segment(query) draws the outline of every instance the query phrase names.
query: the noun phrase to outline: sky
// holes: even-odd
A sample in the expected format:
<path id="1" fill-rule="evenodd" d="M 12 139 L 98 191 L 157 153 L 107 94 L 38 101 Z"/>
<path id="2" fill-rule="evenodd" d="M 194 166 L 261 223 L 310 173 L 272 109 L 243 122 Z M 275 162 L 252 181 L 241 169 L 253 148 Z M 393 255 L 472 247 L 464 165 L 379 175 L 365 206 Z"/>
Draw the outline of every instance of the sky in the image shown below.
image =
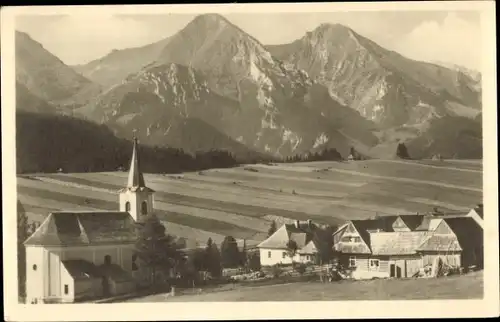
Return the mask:
<path id="1" fill-rule="evenodd" d="M 412 59 L 427 61 L 451 63 L 481 71 L 481 27 L 479 13 L 472 11 L 447 12 L 443 11 L 373 11 L 367 12 L 284 13 L 231 13 L 223 15 L 230 21 L 257 39 L 264 44 L 280 44 L 290 42 L 300 38 L 307 32 L 313 30 L 322 23 L 341 23 L 388 49 L 396 51 Z M 16 17 L 16 29 L 25 32 L 68 65 L 83 64 L 108 54 L 111 50 L 142 46 L 173 35 L 189 23 L 197 15 L 193 14 L 142 14 L 114 15 L 107 13 L 93 13 L 91 14 L 20 16 Z"/>

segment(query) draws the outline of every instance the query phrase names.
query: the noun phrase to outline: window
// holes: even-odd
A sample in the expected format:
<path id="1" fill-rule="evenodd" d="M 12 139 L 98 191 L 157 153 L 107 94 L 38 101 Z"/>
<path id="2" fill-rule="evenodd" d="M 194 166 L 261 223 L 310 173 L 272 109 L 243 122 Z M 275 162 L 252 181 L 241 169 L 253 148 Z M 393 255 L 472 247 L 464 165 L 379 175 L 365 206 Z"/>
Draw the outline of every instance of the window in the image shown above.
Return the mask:
<path id="1" fill-rule="evenodd" d="M 147 202 L 145 201 L 144 200 L 141 204 L 141 213 L 144 215 L 146 215 L 148 210 L 147 207 Z"/>
<path id="2" fill-rule="evenodd" d="M 286 252 L 283 252 L 282 255 L 283 260 L 286 256 Z"/>
<path id="3" fill-rule="evenodd" d="M 68 284 L 65 284 L 64 287 L 64 294 L 66 294 L 66 296 L 69 292 L 69 288 Z"/>
<path id="4" fill-rule="evenodd" d="M 37 270 L 37 266 L 35 263 L 32 267 L 35 272 Z"/>
<path id="5" fill-rule="evenodd" d="M 379 259 L 370 259 L 369 263 L 370 267 L 370 269 L 378 270 L 377 269 L 379 268 L 380 264 L 380 263 Z"/>
<path id="6" fill-rule="evenodd" d="M 268 258 L 271 258 L 272 254 L 271 256 L 271 251 L 268 251 Z"/>
<path id="7" fill-rule="evenodd" d="M 361 238 L 358 236 L 346 236 L 341 239 L 342 242 L 347 242 L 351 243 L 349 242 L 357 243 L 361 242 Z"/>
<path id="8" fill-rule="evenodd" d="M 127 201 L 125 205 L 125 210 L 126 212 L 130 212 L 131 207 L 130 206 L 130 202 Z"/>
<path id="9" fill-rule="evenodd" d="M 349 259 L 349 267 L 356 267 L 356 257 L 354 256 L 350 256 Z"/>
<path id="10" fill-rule="evenodd" d="M 104 260 L 104 264 L 106 265 L 110 265 L 111 263 L 111 256 L 109 255 L 105 255 Z"/>

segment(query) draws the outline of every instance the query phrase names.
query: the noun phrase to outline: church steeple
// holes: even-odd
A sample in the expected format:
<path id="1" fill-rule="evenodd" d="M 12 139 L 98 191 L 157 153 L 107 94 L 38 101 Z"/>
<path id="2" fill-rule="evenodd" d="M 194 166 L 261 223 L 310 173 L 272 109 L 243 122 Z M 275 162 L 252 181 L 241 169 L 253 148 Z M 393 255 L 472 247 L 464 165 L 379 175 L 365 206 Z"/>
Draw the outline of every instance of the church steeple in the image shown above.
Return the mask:
<path id="1" fill-rule="evenodd" d="M 137 139 L 138 138 L 134 137 L 133 149 L 128 179 L 127 188 L 131 189 L 134 188 L 145 188 L 145 184 L 144 177 L 140 168 L 139 156 L 138 151 L 138 144 Z"/>
<path id="2" fill-rule="evenodd" d="M 153 195 L 154 191 L 146 186 L 145 183 L 144 176 L 141 170 L 140 163 L 137 138 L 134 137 L 133 149 L 132 154 L 128 178 L 127 182 L 127 186 L 120 191 L 120 211 L 128 211 L 135 221 L 140 221 L 142 217 L 149 214 L 153 211 L 154 201 Z"/>

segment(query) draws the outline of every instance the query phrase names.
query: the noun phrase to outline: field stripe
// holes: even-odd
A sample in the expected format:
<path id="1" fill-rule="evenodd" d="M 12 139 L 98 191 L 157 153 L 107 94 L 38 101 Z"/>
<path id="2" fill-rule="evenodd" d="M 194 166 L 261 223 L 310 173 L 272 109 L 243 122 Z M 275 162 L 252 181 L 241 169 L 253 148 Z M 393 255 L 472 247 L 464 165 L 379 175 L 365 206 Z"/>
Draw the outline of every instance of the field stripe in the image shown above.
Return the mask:
<path id="1" fill-rule="evenodd" d="M 38 206 L 43 205 L 49 208 L 60 210 L 75 211 L 90 211 L 94 210 L 95 211 L 100 210 L 97 208 L 82 206 L 58 200 L 53 200 L 46 198 L 42 198 L 34 196 L 24 193 L 20 193 L 18 197 L 22 204 L 32 206 Z"/>
<path id="2" fill-rule="evenodd" d="M 314 194 L 315 191 L 327 191 L 332 194 L 333 199 L 341 194 L 343 195 L 348 192 L 354 191 L 366 183 L 350 186 L 342 185 L 323 179 L 300 180 L 296 179 L 291 179 L 285 176 L 274 177 L 253 175 L 247 175 L 243 173 L 225 172 L 219 171 L 221 172 L 213 172 L 200 177 L 199 180 L 207 181 L 208 182 L 213 178 L 225 182 L 244 182 L 245 185 L 258 187 L 263 186 L 268 187 L 272 186 L 279 190 L 279 189 L 291 191 L 292 190 L 302 191 L 304 195 Z M 186 177 L 191 179 L 191 176 Z"/>
<path id="3" fill-rule="evenodd" d="M 257 231 L 265 232 L 268 230 L 270 222 L 264 219 L 246 216 L 238 215 L 233 213 L 217 211 L 213 210 L 202 209 L 194 207 L 175 204 L 163 202 L 160 202 L 162 209 L 167 210 L 174 212 L 186 214 L 197 217 L 206 218 L 217 220 L 222 220 L 226 222 L 245 227 L 254 229 Z"/>
<path id="4" fill-rule="evenodd" d="M 166 201 L 173 204 L 189 206 L 205 209 L 221 211 L 245 216 L 260 217 L 267 215 L 274 215 L 287 218 L 296 219 L 302 219 L 309 218 L 318 220 L 319 222 L 334 223 L 338 223 L 339 219 L 309 212 L 308 213 L 296 210 L 291 210 L 285 209 L 294 206 L 293 200 L 287 204 L 284 204 L 284 208 L 279 208 L 279 205 L 272 205 L 275 207 L 263 207 L 251 197 L 246 203 L 242 203 L 240 199 L 236 198 L 240 203 L 236 203 L 225 200 L 223 201 L 212 198 L 204 198 L 197 192 L 198 197 L 190 196 L 194 192 L 187 189 L 184 194 L 165 192 L 157 190 L 155 194 L 159 200 Z M 321 208 L 322 204 L 315 202 L 316 208 Z M 309 209 L 307 205 L 301 208 Z M 324 205 L 330 205 L 330 202 Z"/>
<path id="5" fill-rule="evenodd" d="M 171 211 L 175 213 L 182 213 L 186 215 L 212 219 L 221 222 L 231 223 L 240 226 L 244 229 L 254 229 L 255 226 L 260 228 L 256 230 L 264 231 L 268 228 L 269 223 L 262 220 L 252 218 L 252 217 L 238 215 L 233 213 L 209 210 L 202 210 L 198 208 L 170 203 L 165 202 L 155 197 L 155 205 L 158 210 Z M 99 197 L 112 202 L 116 200 L 118 207 L 118 200 L 116 196 L 115 189 L 111 191 L 105 191 L 107 194 L 99 194 Z M 70 182 L 57 181 L 57 179 L 50 178 L 50 183 L 64 185 L 72 183 Z M 96 190 L 92 187 L 81 184 L 76 184 L 72 187 L 84 189 Z M 64 179 L 68 179 L 70 180 L 73 178 L 65 176 Z M 94 182 L 87 180 L 86 183 L 90 184 Z M 63 176 L 59 176 L 58 179 L 64 178 Z M 40 178 L 42 181 L 46 178 Z M 86 207 L 92 209 L 97 209 L 95 208 Z M 242 226 L 243 223 L 247 224 Z"/>
<path id="6" fill-rule="evenodd" d="M 304 177 L 289 175 L 285 174 L 281 175 L 277 175 L 273 174 L 260 172 L 256 173 L 248 171 L 248 173 L 244 173 L 244 175 L 257 178 L 262 177 L 270 178 L 275 179 L 282 179 L 300 181 L 314 182 L 318 182 L 318 179 L 312 179 L 308 177 L 304 176 Z M 325 178 L 325 180 L 320 181 L 323 183 L 336 186 L 341 186 L 356 187 L 362 186 L 365 182 L 360 182 L 356 183 L 352 182 L 336 181 L 330 180 L 329 178 Z M 218 172 L 240 174 L 242 174 L 241 170 L 234 168 L 229 169 L 224 169 Z M 215 172 L 211 171 L 209 172 L 212 174 Z M 288 172 L 294 172 L 292 170 Z M 283 171 L 288 171 L 286 170 L 280 170 Z"/>
<path id="7" fill-rule="evenodd" d="M 408 165 L 425 167 L 429 168 L 433 168 L 447 170 L 457 171 L 468 172 L 478 174 L 482 174 L 483 171 L 479 170 L 470 169 L 454 167 L 446 166 L 439 166 L 411 161 L 388 160 L 387 160 L 378 159 L 376 160 L 371 160 L 372 162 L 387 163 L 395 163 Z"/>
<path id="8" fill-rule="evenodd" d="M 467 211 L 471 209 L 469 207 L 459 206 L 452 204 L 435 200 L 425 198 L 421 198 L 417 197 L 415 198 L 406 198 L 406 200 L 413 202 L 423 203 L 429 205 L 436 206 L 442 208 L 451 210 L 456 211 Z"/>
<path id="9" fill-rule="evenodd" d="M 266 187 L 263 187 L 263 182 L 260 181 L 257 183 L 249 181 L 239 181 L 221 180 L 218 182 L 212 182 L 212 186 L 215 185 L 227 187 L 232 187 L 233 191 L 235 188 L 242 191 L 266 194 L 281 197 L 285 191 L 291 192 L 293 190 L 299 190 L 298 186 L 296 189 L 291 188 L 285 189 L 281 188 L 283 185 L 270 182 L 265 184 Z M 301 194 L 295 197 L 306 198 L 316 198 L 321 200 L 327 198 L 330 200 L 334 198 L 339 198 L 344 197 L 347 193 L 332 193 L 326 194 L 324 191 L 300 188 Z M 205 180 L 208 176 L 204 176 L 202 180 L 196 177 L 184 176 L 183 181 L 193 182 L 193 184 L 198 183 L 206 183 L 211 181 Z"/>
<path id="10" fill-rule="evenodd" d="M 301 198 L 296 195 L 290 195 L 284 194 L 279 197 L 270 196 L 266 194 L 259 194 L 249 195 L 248 193 L 240 192 L 235 189 L 228 189 L 222 193 L 213 189 L 197 189 L 196 185 L 190 185 L 182 180 L 173 180 L 167 183 L 165 178 L 163 183 L 150 183 L 149 186 L 157 191 L 156 195 L 166 198 L 175 197 L 177 200 L 181 196 L 187 196 L 198 199 L 213 200 L 218 202 L 222 202 L 234 205 L 239 205 L 233 209 L 237 209 L 243 205 L 250 206 L 257 204 L 262 206 L 266 209 L 278 209 L 293 212 L 298 211 L 302 213 L 306 212 L 318 214 L 314 211 L 335 202 L 335 200 L 315 200 L 305 197 Z"/>
<path id="11" fill-rule="evenodd" d="M 457 185 L 431 181 L 414 179 L 402 178 L 387 176 L 383 176 L 365 173 L 349 170 L 339 169 L 335 169 L 331 168 L 330 171 L 345 173 L 366 177 L 376 178 L 386 180 L 409 183 L 423 184 L 428 185 L 453 189 L 464 190 L 478 192 L 482 192 L 482 189 L 462 186 Z"/>
<path id="12" fill-rule="evenodd" d="M 71 203 L 65 201 L 70 200 L 77 204 L 86 198 L 84 197 L 57 192 L 33 188 L 21 187 L 19 190 L 24 202 L 35 205 L 43 204 L 63 210 L 72 210 L 76 211 L 83 210 L 116 210 L 118 207 L 118 202 L 113 203 L 108 201 L 99 200 L 100 208 L 95 208 L 80 206 L 75 206 L 71 207 Z M 210 231 L 221 233 L 234 235 L 236 237 L 251 235 L 254 235 L 260 231 L 254 229 L 218 220 L 192 216 L 188 214 L 182 214 L 171 211 L 167 209 L 162 209 L 167 207 L 159 202 L 159 207 L 156 207 L 156 213 L 167 221 L 190 226 L 194 228 L 203 229 L 209 228 Z"/>
<path id="13" fill-rule="evenodd" d="M 406 168 L 395 169 L 370 160 L 371 161 L 358 161 L 351 163 L 345 163 L 333 162 L 322 164 L 321 168 L 329 170 L 321 173 L 336 173 L 349 176 L 344 179 L 335 176 L 335 179 L 348 181 L 359 180 L 359 177 L 368 178 L 372 178 L 382 180 L 389 180 L 401 182 L 409 182 L 417 184 L 423 184 L 472 191 L 483 191 L 479 188 L 471 187 L 470 184 L 483 177 L 470 175 L 468 180 L 460 176 L 452 177 L 445 177 L 441 175 L 446 171 L 434 171 L 429 173 L 419 173 Z M 293 175 L 300 173 L 306 175 L 319 167 L 296 166 L 287 165 L 279 166 L 280 170 L 272 170 L 277 166 L 259 165 L 259 174 L 264 170 L 278 172 L 288 172 Z M 423 180 L 419 178 L 424 177 L 437 178 L 446 181 L 451 181 L 454 183 L 446 183 L 436 180 Z M 381 174 L 373 173 L 373 171 L 396 173 L 400 176 L 386 174 Z M 222 171 L 235 171 L 235 169 L 225 169 Z M 427 168 L 429 172 L 434 168 Z M 437 166 L 436 170 L 441 169 Z M 403 162 L 402 165 L 408 165 Z M 325 181 L 329 179 L 327 176 Z"/>

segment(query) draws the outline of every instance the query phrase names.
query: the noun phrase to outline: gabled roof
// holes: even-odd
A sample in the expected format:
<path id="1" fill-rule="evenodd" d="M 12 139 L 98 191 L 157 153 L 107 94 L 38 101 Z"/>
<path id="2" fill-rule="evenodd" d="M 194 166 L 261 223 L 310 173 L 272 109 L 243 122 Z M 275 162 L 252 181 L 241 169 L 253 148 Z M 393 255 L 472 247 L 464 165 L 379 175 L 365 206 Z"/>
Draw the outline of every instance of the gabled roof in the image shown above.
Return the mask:
<path id="1" fill-rule="evenodd" d="M 370 245 L 370 232 L 380 231 L 391 232 L 393 231 L 393 224 L 400 216 L 382 216 L 376 219 L 360 220 L 351 220 L 351 222 L 362 238 L 367 245 Z"/>
<path id="2" fill-rule="evenodd" d="M 474 208 L 474 210 L 478 215 L 481 219 L 484 219 L 483 210 L 483 204 L 480 204 Z"/>
<path id="3" fill-rule="evenodd" d="M 483 229 L 474 219 L 470 217 L 462 217 L 460 218 L 449 218 L 443 219 L 453 232 L 462 248 L 473 246 L 483 246 Z"/>
<path id="4" fill-rule="evenodd" d="M 417 227 L 414 229 L 417 231 L 434 231 L 442 220 L 442 218 L 438 218 L 433 216 L 423 216 L 423 218 L 421 224 Z"/>
<path id="5" fill-rule="evenodd" d="M 135 222 L 128 212 L 52 212 L 45 220 L 37 230 L 25 241 L 24 245 L 53 246 L 72 246 L 96 244 L 109 244 L 135 242 L 136 238 Z"/>
<path id="6" fill-rule="evenodd" d="M 86 279 L 93 278 L 98 278 L 102 276 L 98 268 L 92 263 L 84 260 L 78 259 L 73 260 L 66 260 L 62 261 L 63 265 L 71 276 L 76 280 Z"/>
<path id="7" fill-rule="evenodd" d="M 422 215 L 402 215 L 400 216 L 399 216 L 411 231 L 415 231 L 417 227 L 421 224 L 424 218 L 424 216 Z"/>
<path id="8" fill-rule="evenodd" d="M 344 230 L 346 234 L 349 230 L 349 234 L 351 234 L 349 227 L 353 228 L 363 241 L 362 243 L 345 243 L 340 240 L 339 242 L 334 245 L 334 250 L 345 253 L 368 254 L 372 252 L 369 246 L 369 234 L 367 231 L 368 228 L 372 228 L 373 221 L 358 221 L 354 220 L 349 222 Z"/>
<path id="9" fill-rule="evenodd" d="M 449 215 L 429 216 L 419 215 L 387 216 L 366 220 L 353 220 L 349 222 L 365 243 L 342 242 L 341 240 L 335 244 L 335 249 L 344 253 L 384 255 L 405 255 L 414 254 L 418 251 L 460 251 L 467 247 L 480 247 L 482 243 L 482 228 L 476 220 L 462 212 Z M 392 229 L 396 220 L 400 228 L 406 225 L 411 231 L 396 231 Z M 350 229 L 343 228 L 346 233 Z"/>
<path id="10" fill-rule="evenodd" d="M 285 225 L 284 225 L 278 229 L 275 233 L 270 236 L 265 240 L 258 245 L 256 246 L 259 248 L 268 248 L 285 249 L 287 248 L 287 244 L 289 240 L 289 236 L 287 231 Z"/>
<path id="11" fill-rule="evenodd" d="M 286 249 L 288 244 L 289 240 L 293 240 L 296 242 L 298 249 L 300 249 L 308 244 L 307 243 L 313 239 L 315 235 L 315 230 L 318 229 L 313 223 L 310 228 L 309 225 L 299 224 L 299 227 L 296 227 L 295 224 L 285 224 L 278 229 L 275 233 L 256 246 L 259 248 L 265 248 Z"/>
<path id="12" fill-rule="evenodd" d="M 425 231 L 419 232 L 412 231 L 414 232 L 387 232 L 371 233 L 371 247 L 373 255 L 406 255 L 415 254 L 418 247 L 428 235 L 430 233 Z"/>
<path id="13" fill-rule="evenodd" d="M 455 251 L 461 251 L 462 249 L 456 237 L 452 235 L 441 235 L 435 234 L 426 239 L 417 249 L 417 251 L 438 251 L 442 252 Z"/>
<path id="14" fill-rule="evenodd" d="M 101 273 L 109 278 L 113 281 L 118 283 L 123 282 L 133 282 L 134 280 L 131 274 L 126 271 L 118 265 L 114 264 L 103 264 L 98 267 Z"/>
<path id="15" fill-rule="evenodd" d="M 300 249 L 298 251 L 299 254 L 314 254 L 318 253 L 318 248 L 313 240 L 312 239 L 309 243 Z"/>

